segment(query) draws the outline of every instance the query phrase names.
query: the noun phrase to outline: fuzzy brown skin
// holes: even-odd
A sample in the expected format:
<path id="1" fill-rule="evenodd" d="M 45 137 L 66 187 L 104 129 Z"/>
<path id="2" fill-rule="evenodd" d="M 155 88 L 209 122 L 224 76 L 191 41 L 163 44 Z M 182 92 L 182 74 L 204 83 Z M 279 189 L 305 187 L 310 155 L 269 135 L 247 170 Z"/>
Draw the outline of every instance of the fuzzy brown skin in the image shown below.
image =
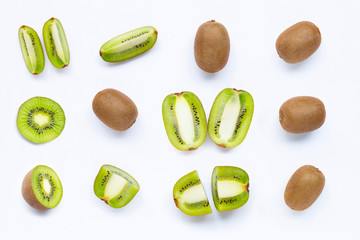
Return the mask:
<path id="1" fill-rule="evenodd" d="M 284 199 L 287 205 L 292 209 L 297 211 L 301 211 L 306 209 L 310 207 L 317 199 L 321 193 L 324 187 L 325 183 L 325 177 L 321 171 L 315 167 L 310 165 L 306 165 L 301 167 L 293 174 L 288 183 L 286 187 L 284 195 Z"/>
<path id="2" fill-rule="evenodd" d="M 199 67 L 204 71 L 210 73 L 214 73 L 219 71 L 224 68 L 227 63 L 229 57 L 230 47 L 230 42 L 228 33 L 225 27 L 220 23 L 216 22 L 213 20 L 202 24 L 198 29 L 195 39 L 194 48 L 194 53 L 196 62 Z"/>
<path id="3" fill-rule="evenodd" d="M 95 97 L 92 104 L 93 110 L 96 116 L 105 124 L 109 127 L 113 129 L 118 131 L 122 131 L 126 130 L 132 126 L 135 122 L 138 115 L 138 111 L 136 106 L 132 100 L 120 91 L 113 89 L 106 89 L 99 92 Z"/>
<path id="4" fill-rule="evenodd" d="M 43 210 L 48 210 L 50 209 L 46 207 L 41 204 L 37 199 L 34 193 L 31 182 L 32 172 L 33 174 L 33 170 L 34 169 L 30 170 L 24 178 L 22 185 L 22 194 L 25 201 L 32 207 L 36 209 Z"/>
<path id="5" fill-rule="evenodd" d="M 312 131 L 317 129 L 321 127 L 325 120 L 326 116 L 326 112 L 324 104 L 318 98 L 306 96 L 298 96 L 290 99 L 283 103 L 279 111 L 279 119 L 280 123 L 284 130 L 291 133 L 303 133 Z"/>
<path id="6" fill-rule="evenodd" d="M 276 48 L 279 55 L 285 62 L 293 64 L 303 61 L 309 57 L 319 48 L 321 41 L 321 35 L 319 30 L 317 26 L 311 22 L 303 21 L 296 24 L 290 27 L 280 34 L 276 42 Z"/>

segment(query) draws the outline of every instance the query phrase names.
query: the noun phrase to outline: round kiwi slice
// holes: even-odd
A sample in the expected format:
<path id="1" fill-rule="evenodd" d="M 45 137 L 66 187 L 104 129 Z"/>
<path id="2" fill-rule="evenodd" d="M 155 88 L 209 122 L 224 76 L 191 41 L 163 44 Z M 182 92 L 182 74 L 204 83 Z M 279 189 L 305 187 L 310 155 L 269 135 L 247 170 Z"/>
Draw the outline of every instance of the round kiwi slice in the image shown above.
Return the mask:
<path id="1" fill-rule="evenodd" d="M 33 207 L 40 210 L 47 210 L 56 207 L 60 202 L 63 194 L 63 190 L 61 182 L 58 176 L 54 170 L 49 167 L 43 165 L 39 165 L 32 169 L 25 177 L 22 184 L 22 193 L 23 197 L 28 204 Z"/>
<path id="2" fill-rule="evenodd" d="M 64 128 L 65 124 L 65 115 L 63 110 L 59 104 L 52 100 L 48 98 L 44 97 L 35 97 L 28 100 L 20 106 L 18 113 L 17 120 L 17 127 L 20 133 L 26 138 L 32 142 L 37 143 L 45 143 L 55 139 L 60 135 Z"/>

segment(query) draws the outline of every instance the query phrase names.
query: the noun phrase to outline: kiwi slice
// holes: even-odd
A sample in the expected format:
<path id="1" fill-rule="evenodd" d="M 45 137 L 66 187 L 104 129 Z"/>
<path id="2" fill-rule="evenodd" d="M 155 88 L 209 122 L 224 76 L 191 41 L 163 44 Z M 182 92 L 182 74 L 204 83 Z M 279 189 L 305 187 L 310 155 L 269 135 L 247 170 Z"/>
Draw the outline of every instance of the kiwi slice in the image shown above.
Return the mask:
<path id="1" fill-rule="evenodd" d="M 219 93 L 215 100 L 211 109 L 208 124 L 208 130 L 210 138 L 218 145 L 225 148 L 232 148 L 238 146 L 245 138 L 251 123 L 254 107 L 254 103 L 251 94 L 245 91 L 230 88 L 226 88 Z"/>
<path id="2" fill-rule="evenodd" d="M 221 212 L 235 209 L 239 208 L 245 204 L 248 200 L 249 196 L 249 178 L 247 173 L 242 169 L 237 167 L 227 166 L 218 166 L 214 168 L 212 175 L 212 191 L 213 199 L 216 209 Z"/>
<path id="3" fill-rule="evenodd" d="M 173 189 L 173 196 L 176 206 L 184 213 L 188 215 L 194 216 L 198 216 L 208 214 L 212 212 L 206 193 L 200 180 L 196 170 L 189 173 L 178 180 L 175 185 Z"/>
<path id="4" fill-rule="evenodd" d="M 58 176 L 54 170 L 49 167 L 43 165 L 39 165 L 34 168 L 28 172 L 23 181 L 22 186 L 22 193 L 23 197 L 28 204 L 34 208 L 41 210 L 46 210 L 54 208 L 60 203 L 63 194 L 63 190 L 61 182 Z"/>
<path id="5" fill-rule="evenodd" d="M 110 206 L 114 208 L 119 208 L 123 207 L 129 203 L 139 191 L 140 187 L 136 180 L 130 175 L 124 171 L 116 167 L 109 165 L 103 165 L 100 170 L 95 180 L 94 185 L 94 191 L 95 195 L 106 203 Z"/>
<path id="6" fill-rule="evenodd" d="M 17 120 L 17 127 L 20 133 L 26 138 L 32 142 L 37 143 L 45 143 L 55 139 L 60 135 L 64 128 L 65 124 L 65 117 L 64 112 L 60 105 L 54 101 L 48 98 L 44 97 L 35 97 L 28 100 L 20 106 L 18 113 Z"/>
<path id="7" fill-rule="evenodd" d="M 180 150 L 185 151 L 194 150 L 201 146 L 205 140 L 207 135 L 207 125 L 205 113 L 202 105 L 197 96 L 193 93 L 185 91 L 185 92 L 170 94 L 164 99 L 162 107 L 162 114 L 167 136 L 174 147 Z"/>

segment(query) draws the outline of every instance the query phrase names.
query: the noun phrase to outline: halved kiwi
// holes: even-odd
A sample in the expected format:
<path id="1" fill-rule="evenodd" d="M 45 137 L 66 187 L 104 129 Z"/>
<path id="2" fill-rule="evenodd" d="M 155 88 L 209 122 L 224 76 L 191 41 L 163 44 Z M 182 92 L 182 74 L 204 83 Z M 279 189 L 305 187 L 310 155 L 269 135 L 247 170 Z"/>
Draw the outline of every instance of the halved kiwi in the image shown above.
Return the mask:
<path id="1" fill-rule="evenodd" d="M 242 169 L 237 167 L 227 166 L 218 166 L 214 168 L 212 175 L 212 190 L 213 200 L 216 208 L 219 212 L 236 209 L 244 205 L 248 201 L 249 195 L 249 178 L 247 173 Z"/>
<path id="2" fill-rule="evenodd" d="M 114 208 L 119 208 L 123 207 L 129 203 L 134 197 L 138 191 L 139 191 L 140 187 L 136 180 L 130 175 L 124 171 L 116 167 L 109 165 L 103 165 L 100 170 L 95 180 L 94 185 L 94 191 L 95 195 L 106 203 L 110 206 Z"/>
<path id="3" fill-rule="evenodd" d="M 174 201 L 177 207 L 184 213 L 188 215 L 195 216 L 203 215 L 208 214 L 212 212 L 206 193 L 200 180 L 197 171 L 193 171 L 184 176 L 177 181 L 173 189 L 173 195 Z"/>
<path id="4" fill-rule="evenodd" d="M 218 145 L 225 148 L 230 148 L 238 146 L 245 138 L 251 123 L 254 109 L 254 103 L 251 94 L 245 91 L 231 88 L 226 88 L 219 93 L 214 102 L 210 112 L 208 124 L 208 130 L 210 138 Z"/>
<path id="5" fill-rule="evenodd" d="M 190 92 L 185 91 L 185 92 L 170 94 L 164 99 L 162 107 L 162 114 L 167 136 L 174 147 L 183 151 L 195 150 L 202 145 L 206 138 L 207 132 L 207 125 L 205 113 L 202 104 L 196 95 Z"/>
<path id="6" fill-rule="evenodd" d="M 40 210 L 47 210 L 56 207 L 60 203 L 63 194 L 63 190 L 61 182 L 58 176 L 54 170 L 49 167 L 43 165 L 39 165 L 32 169 L 25 177 L 22 184 L 22 193 L 23 197 L 28 204 L 33 207 Z"/>
<path id="7" fill-rule="evenodd" d="M 59 104 L 52 100 L 48 98 L 44 97 L 35 97 L 28 100 L 20 106 L 18 113 L 17 120 L 17 127 L 20 133 L 26 138 L 32 142 L 37 143 L 45 143 L 55 139 L 60 135 L 64 128 L 65 124 L 65 115 L 63 110 Z"/>

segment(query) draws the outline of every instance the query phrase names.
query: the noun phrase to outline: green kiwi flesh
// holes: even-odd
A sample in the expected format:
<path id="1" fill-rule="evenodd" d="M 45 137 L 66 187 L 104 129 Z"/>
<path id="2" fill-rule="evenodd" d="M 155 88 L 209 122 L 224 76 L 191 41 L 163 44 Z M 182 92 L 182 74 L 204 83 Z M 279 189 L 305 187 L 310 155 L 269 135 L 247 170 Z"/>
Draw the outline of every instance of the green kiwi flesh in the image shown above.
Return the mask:
<path id="1" fill-rule="evenodd" d="M 170 94 L 164 99 L 162 107 L 162 113 L 164 124 L 168 138 L 174 147 L 180 150 L 185 151 L 194 150 L 201 146 L 205 140 L 207 135 L 207 125 L 205 113 L 202 104 L 196 95 L 190 92 L 185 92 Z"/>
<path id="2" fill-rule="evenodd" d="M 70 59 L 70 53 L 67 41 L 63 27 L 60 21 L 55 18 L 51 18 L 44 24 L 43 29 L 43 35 L 44 43 L 48 58 L 54 67 L 59 68 L 63 68 L 69 65 Z"/>
<path id="3" fill-rule="evenodd" d="M 31 206 L 37 209 L 42 210 L 46 210 L 54 208 L 60 203 L 63 194 L 63 190 L 61 182 L 58 176 L 54 170 L 49 167 L 43 165 L 39 165 L 32 169 L 25 177 L 23 181 L 22 188 L 22 194 L 26 202 Z"/>
<path id="4" fill-rule="evenodd" d="M 106 203 L 110 206 L 114 208 L 119 208 L 123 207 L 129 203 L 139 191 L 140 187 L 136 180 L 130 175 L 124 171 L 114 166 L 108 165 L 103 165 L 100 170 L 95 180 L 94 185 L 94 191 L 95 195 Z"/>
<path id="5" fill-rule="evenodd" d="M 20 106 L 18 113 L 17 120 L 17 127 L 20 133 L 26 138 L 32 142 L 37 143 L 45 143 L 55 139 L 60 135 L 64 128 L 65 124 L 65 115 L 63 110 L 59 104 L 52 100 L 48 98 L 44 97 L 35 97 L 28 100 Z"/>
<path id="6" fill-rule="evenodd" d="M 237 167 L 227 166 L 218 166 L 214 168 L 212 175 L 212 194 L 215 207 L 220 212 L 231 210 L 239 208 L 245 204 L 248 200 L 249 196 L 249 178 L 247 173 L 242 169 Z"/>
<path id="7" fill-rule="evenodd" d="M 137 56 L 149 50 L 153 47 L 156 42 L 158 33 L 154 27 L 150 26 L 145 26 L 128 32 L 120 35 L 114 38 L 103 44 L 100 50 L 100 55 L 104 61 L 109 62 L 119 62 L 124 61 Z"/>
<path id="8" fill-rule="evenodd" d="M 188 215 L 194 216 L 198 216 L 208 214 L 212 212 L 207 196 L 199 177 L 197 171 L 192 171 L 194 172 L 189 173 L 178 180 L 175 185 L 173 189 L 173 195 L 174 201 L 177 207 L 184 213 Z"/>
<path id="9" fill-rule="evenodd" d="M 226 88 L 219 93 L 214 102 L 210 112 L 208 124 L 208 130 L 210 138 L 218 145 L 225 148 L 230 148 L 238 146 L 245 138 L 251 123 L 254 107 L 254 103 L 251 94 L 245 91 L 230 88 Z"/>
<path id="10" fill-rule="evenodd" d="M 26 65 L 29 72 L 35 75 L 36 75 L 42 72 L 44 68 L 45 64 L 45 60 L 42 45 L 38 35 L 35 30 L 30 27 L 24 25 L 19 28 L 18 35 L 21 49 L 24 60 Z"/>

